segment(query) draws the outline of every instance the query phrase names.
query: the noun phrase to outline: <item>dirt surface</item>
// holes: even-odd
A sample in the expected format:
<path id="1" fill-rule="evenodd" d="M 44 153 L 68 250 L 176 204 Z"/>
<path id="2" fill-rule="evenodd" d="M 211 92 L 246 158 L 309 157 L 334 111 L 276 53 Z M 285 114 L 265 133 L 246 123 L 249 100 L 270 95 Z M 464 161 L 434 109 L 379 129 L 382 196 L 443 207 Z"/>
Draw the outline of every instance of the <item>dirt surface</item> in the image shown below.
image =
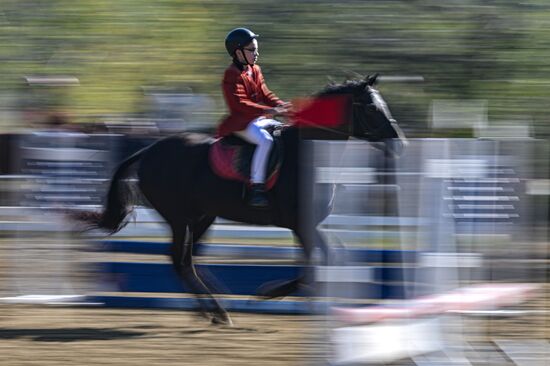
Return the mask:
<path id="1" fill-rule="evenodd" d="M 326 319 L 310 316 L 283 316 L 236 313 L 231 314 L 235 324 L 232 328 L 215 326 L 191 312 L 150 310 L 108 309 L 104 308 L 0 304 L 0 366 L 38 365 L 42 366 L 65 365 L 109 365 L 326 365 L 330 348 L 325 327 Z M 62 286 L 64 282 L 71 282 L 82 294 L 90 284 L 87 272 L 82 270 L 82 263 L 97 259 L 93 253 L 73 249 L 65 250 L 60 245 L 72 248 L 72 244 L 56 240 L 32 239 L 34 240 L 4 241 L 0 251 L 0 295 L 12 296 L 25 290 L 29 293 L 40 293 L 44 290 L 55 292 L 68 289 Z M 534 298 L 516 309 L 529 311 L 524 315 L 507 318 L 463 317 L 454 316 L 450 330 L 461 334 L 466 346 L 471 350 L 467 355 L 473 365 L 514 365 L 495 346 L 495 340 L 542 340 L 548 343 L 550 339 L 550 288 L 547 278 Z M 411 360 L 404 360 L 393 365 L 412 365 Z M 492 360 L 499 354 L 498 361 L 482 363 L 474 360 Z M 119 260 L 131 260 L 125 256 Z"/>
<path id="2" fill-rule="evenodd" d="M 317 328 L 319 323 L 314 317 L 257 315 L 251 314 L 233 314 L 234 326 L 230 328 L 209 325 L 205 320 L 189 312 L 169 311 L 96 309 L 82 308 L 61 308 L 37 306 L 0 306 L 0 366 L 37 365 L 235 365 L 322 365 L 323 343 Z"/>
<path id="3" fill-rule="evenodd" d="M 213 326 L 208 321 L 192 312 L 95 308 L 87 307 L 59 307 L 55 306 L 0 304 L 0 366 L 38 365 L 42 366 L 139 365 L 323 365 L 323 354 L 327 349 L 318 328 L 325 323 L 313 317 L 297 316 L 284 316 L 232 313 L 233 328 Z M 13 296 L 23 293 L 58 294 L 73 293 L 82 294 L 94 289 L 88 272 L 82 264 L 106 259 L 104 253 L 93 253 L 73 248 L 73 243 L 50 238 L 0 239 L 0 296 Z M 126 255 L 121 258 L 110 256 L 110 260 L 141 260 Z M 166 256 L 156 256 L 155 261 L 168 262 Z"/>
<path id="4" fill-rule="evenodd" d="M 234 327 L 211 326 L 205 319 L 191 312 L 173 311 L 141 310 L 4 304 L 0 306 L 0 366 L 42 365 L 206 365 L 326 365 L 330 349 L 327 335 L 326 318 L 318 316 L 288 316 L 257 314 L 232 313 Z M 547 292 L 541 290 L 537 296 L 518 308 L 527 311 L 525 315 L 508 318 L 462 317 L 454 316 L 448 319 L 447 331 L 453 332 L 452 339 L 463 338 L 466 355 L 474 365 L 514 365 L 495 345 L 497 340 L 540 340 L 547 343 L 550 339 Z M 412 360 L 402 360 L 391 365 L 413 365 Z"/>

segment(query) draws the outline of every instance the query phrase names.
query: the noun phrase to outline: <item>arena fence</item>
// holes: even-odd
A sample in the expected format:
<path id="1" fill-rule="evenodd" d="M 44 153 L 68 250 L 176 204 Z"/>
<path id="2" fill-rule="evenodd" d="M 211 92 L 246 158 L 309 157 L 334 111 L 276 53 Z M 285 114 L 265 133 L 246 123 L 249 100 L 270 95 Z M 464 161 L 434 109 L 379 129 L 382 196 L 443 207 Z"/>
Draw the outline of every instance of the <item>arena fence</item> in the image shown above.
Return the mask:
<path id="1" fill-rule="evenodd" d="M 259 284 L 268 280 L 294 277 L 301 268 L 287 261 L 301 258 L 297 247 L 252 246 L 239 243 L 228 244 L 228 239 L 253 241 L 278 240 L 290 245 L 291 235 L 287 230 L 238 225 L 222 220 L 217 221 L 208 242 L 198 246 L 198 256 L 206 259 L 199 266 L 201 272 L 213 281 L 229 310 L 283 313 L 327 313 L 327 336 L 335 346 L 334 362 L 383 362 L 405 355 L 414 356 L 438 349 L 448 355 L 452 346 L 460 343 L 460 325 L 465 315 L 490 311 L 493 317 L 500 306 L 520 303 L 537 289 L 531 283 L 547 283 L 546 265 L 534 260 L 546 255 L 547 190 L 541 189 L 547 180 L 546 166 L 538 156 L 546 156 L 546 144 L 533 140 L 411 140 L 406 153 L 397 160 L 388 160 L 370 145 L 354 141 L 344 144 L 330 143 L 312 148 L 312 165 L 307 177 L 314 185 L 308 197 L 312 217 L 316 206 L 324 200 L 328 183 L 337 183 L 333 213 L 320 227 L 328 238 L 329 248 L 316 253 L 316 291 L 313 302 L 298 296 L 284 301 L 258 301 L 250 299 Z M 166 228 L 153 213 L 139 209 L 135 219 L 116 240 L 100 240 L 97 235 L 88 243 L 77 242 L 69 235 L 62 217 L 51 213 L 57 208 L 100 204 L 93 196 L 100 197 L 111 166 L 110 148 L 108 144 L 96 148 L 77 146 L 88 138 L 80 135 L 72 146 L 50 147 L 46 138 L 36 137 L 44 146 L 26 144 L 21 154 L 21 171 L 11 181 L 25 182 L 15 189 L 17 207 L 3 209 L 2 232 L 10 238 L 10 279 L 5 293 L 13 300 L 21 295 L 39 301 L 41 295 L 78 296 L 78 300 L 109 306 L 195 308 L 194 300 L 178 293 L 187 291 L 176 280 L 164 255 L 167 251 Z M 396 346 L 386 352 L 365 354 L 358 351 L 375 337 L 383 344 L 392 344 L 381 339 L 385 331 L 389 334 L 431 335 L 410 349 Z M 111 256 L 137 255 L 136 259 L 105 260 L 101 253 Z M 143 236 L 157 241 L 123 241 L 124 236 Z M 48 239 L 32 239 L 45 233 Z M 81 285 L 74 277 L 86 277 Z M 267 259 L 285 263 L 266 264 Z M 493 294 L 487 297 L 477 296 L 480 292 Z M 501 301 L 504 296 L 518 301 Z"/>

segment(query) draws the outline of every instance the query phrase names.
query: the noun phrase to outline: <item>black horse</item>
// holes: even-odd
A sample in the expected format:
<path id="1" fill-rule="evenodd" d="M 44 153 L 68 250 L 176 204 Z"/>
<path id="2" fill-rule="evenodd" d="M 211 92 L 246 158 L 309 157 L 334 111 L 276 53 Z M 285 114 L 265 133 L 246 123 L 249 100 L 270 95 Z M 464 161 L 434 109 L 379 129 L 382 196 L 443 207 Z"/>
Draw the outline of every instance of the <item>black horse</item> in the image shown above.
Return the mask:
<path id="1" fill-rule="evenodd" d="M 349 121 L 336 128 L 310 127 L 306 129 L 291 127 L 283 130 L 280 137 L 284 147 L 284 159 L 277 182 L 268 193 L 270 204 L 270 209 L 257 209 L 249 207 L 243 198 L 243 183 L 224 179 L 214 174 L 209 164 L 209 149 L 214 139 L 207 135 L 187 133 L 162 139 L 134 154 L 119 165 L 111 181 L 105 209 L 101 212 L 80 214 L 79 219 L 85 221 L 89 226 L 106 230 L 113 234 L 125 226 L 125 219 L 132 210 L 132 196 L 127 178 L 137 167 L 138 185 L 141 193 L 169 224 L 173 234 L 171 257 L 173 265 L 180 277 L 196 294 L 203 314 L 211 316 L 212 323 L 231 324 L 230 317 L 195 271 L 193 263 L 193 244 L 197 242 L 218 216 L 235 221 L 257 224 L 278 226 L 292 230 L 304 250 L 305 265 L 310 263 L 313 249 L 317 246 L 325 246 L 324 241 L 316 227 L 330 212 L 329 195 L 323 208 L 315 210 L 315 218 L 304 219 L 305 213 L 301 212 L 302 198 L 300 171 L 307 168 L 299 159 L 301 146 L 300 141 L 305 138 L 328 139 L 346 139 L 353 137 L 369 140 L 383 146 L 388 154 L 396 154 L 404 137 L 377 90 L 373 88 L 377 76 L 365 78 L 327 86 L 318 96 L 339 95 L 349 95 L 350 102 Z M 291 281 L 269 284 L 260 290 L 260 295 L 267 297 L 285 296 L 295 291 L 306 279 L 305 275 Z"/>

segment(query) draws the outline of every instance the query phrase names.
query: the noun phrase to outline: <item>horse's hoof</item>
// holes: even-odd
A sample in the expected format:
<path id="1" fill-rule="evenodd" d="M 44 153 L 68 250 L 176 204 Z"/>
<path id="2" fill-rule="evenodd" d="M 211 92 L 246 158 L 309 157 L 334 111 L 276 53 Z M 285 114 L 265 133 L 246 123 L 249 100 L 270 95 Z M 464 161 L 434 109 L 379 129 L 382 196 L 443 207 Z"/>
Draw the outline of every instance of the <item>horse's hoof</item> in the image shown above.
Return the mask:
<path id="1" fill-rule="evenodd" d="M 233 323 L 231 317 L 227 314 L 217 314 L 212 317 L 211 322 L 212 325 L 218 325 L 228 327 L 232 327 Z"/>
<path id="2" fill-rule="evenodd" d="M 212 316 L 208 312 L 204 311 L 200 311 L 195 313 L 196 316 L 202 319 L 208 320 L 212 320 Z"/>

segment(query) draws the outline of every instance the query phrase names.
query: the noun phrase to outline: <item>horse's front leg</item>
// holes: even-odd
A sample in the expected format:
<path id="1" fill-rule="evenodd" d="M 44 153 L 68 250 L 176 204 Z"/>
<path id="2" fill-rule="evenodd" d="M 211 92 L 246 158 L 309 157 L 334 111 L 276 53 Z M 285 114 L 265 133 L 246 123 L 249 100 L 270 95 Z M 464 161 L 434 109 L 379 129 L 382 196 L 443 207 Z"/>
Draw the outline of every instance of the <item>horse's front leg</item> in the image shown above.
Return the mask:
<path id="1" fill-rule="evenodd" d="M 199 302 L 203 313 L 210 313 L 213 315 L 211 323 L 225 325 L 232 325 L 231 318 L 227 312 L 213 295 L 207 285 L 201 279 L 196 271 L 193 260 L 193 255 L 192 250 L 194 238 L 193 233 L 189 225 L 184 225 L 183 230 L 180 225 L 178 228 L 173 228 L 174 236 L 171 256 L 173 265 L 180 278 L 189 286 Z"/>
<path id="2" fill-rule="evenodd" d="M 340 262 L 341 251 L 335 249 L 328 243 L 323 233 L 322 233 L 315 227 L 297 229 L 295 233 L 303 248 L 304 258 L 303 269 L 299 279 L 299 287 L 303 287 L 309 295 L 316 295 L 316 276 L 315 274 L 317 266 L 329 266 L 337 264 Z"/>
<path id="3" fill-rule="evenodd" d="M 268 282 L 259 287 L 257 291 L 258 296 L 268 299 L 288 296 L 300 290 L 307 296 L 311 296 L 315 295 L 315 273 L 314 252 L 315 248 L 320 248 L 322 253 L 322 263 L 328 263 L 331 256 L 330 249 L 321 233 L 315 228 L 308 229 L 302 228 L 294 231 L 295 236 L 298 240 L 303 250 L 303 258 L 301 262 L 302 268 L 300 275 L 296 278 L 289 280 L 277 280 Z"/>

